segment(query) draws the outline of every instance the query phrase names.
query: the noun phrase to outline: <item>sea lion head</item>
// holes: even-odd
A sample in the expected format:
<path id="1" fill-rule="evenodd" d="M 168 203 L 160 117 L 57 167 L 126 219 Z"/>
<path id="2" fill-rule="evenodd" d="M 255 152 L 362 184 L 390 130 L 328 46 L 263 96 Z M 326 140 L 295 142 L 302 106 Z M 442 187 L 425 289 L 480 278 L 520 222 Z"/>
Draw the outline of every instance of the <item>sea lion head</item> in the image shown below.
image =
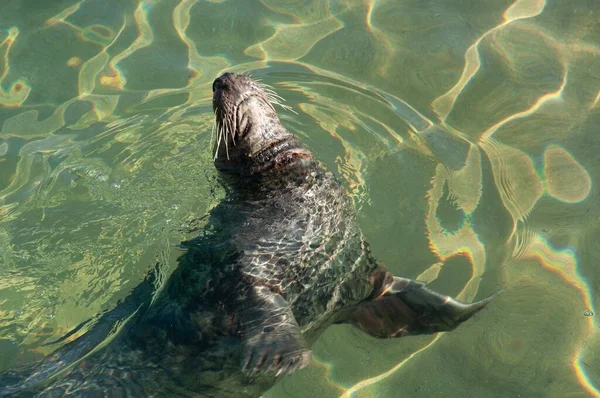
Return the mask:
<path id="1" fill-rule="evenodd" d="M 279 97 L 271 88 L 254 80 L 249 76 L 241 74 L 225 73 L 213 81 L 213 108 L 215 115 L 214 140 L 213 149 L 215 165 L 219 170 L 244 174 L 254 174 L 268 170 L 298 163 L 297 161 L 310 159 L 311 155 L 281 124 L 274 105 L 280 105 Z"/>

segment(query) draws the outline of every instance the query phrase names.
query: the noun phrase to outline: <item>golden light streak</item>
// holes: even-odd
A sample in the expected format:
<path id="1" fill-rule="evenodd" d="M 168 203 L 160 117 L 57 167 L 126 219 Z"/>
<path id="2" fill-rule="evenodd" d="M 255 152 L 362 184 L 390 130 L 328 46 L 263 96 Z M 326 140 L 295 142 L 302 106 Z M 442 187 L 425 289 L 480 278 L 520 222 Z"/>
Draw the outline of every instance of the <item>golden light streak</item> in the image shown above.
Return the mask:
<path id="1" fill-rule="evenodd" d="M 314 105 L 308 104 L 300 104 L 299 108 L 305 113 L 311 116 L 318 122 L 320 126 L 339 142 L 344 147 L 344 161 L 338 161 L 338 170 L 348 183 L 350 191 L 354 199 L 361 200 L 366 188 L 366 183 L 361 172 L 364 168 L 363 155 L 362 151 L 356 148 L 346 139 L 340 135 L 337 130 L 340 126 L 351 131 L 356 130 L 356 126 L 351 122 L 354 118 L 349 108 L 344 112 L 344 108 L 340 108 L 339 104 L 336 106 L 332 104 L 332 108 L 337 108 L 338 112 L 346 113 L 341 117 L 333 117 L 327 114 Z"/>
<path id="2" fill-rule="evenodd" d="M 590 107 L 590 109 L 595 107 L 598 103 L 600 100 L 600 91 L 599 91 Z"/>
<path id="3" fill-rule="evenodd" d="M 58 14 L 53 17 L 52 17 L 45 21 L 47 25 L 53 25 L 57 23 L 60 23 L 65 22 L 66 18 L 78 11 L 81 6 L 85 0 L 83 0 L 69 7 L 62 11 Z"/>
<path id="4" fill-rule="evenodd" d="M 333 33 L 343 28 L 344 24 L 332 14 L 329 8 L 324 2 L 312 1 L 297 2 L 293 5 L 288 3 L 284 5 L 279 2 L 272 4 L 264 0 L 260 2 L 266 7 L 275 12 L 293 17 L 293 23 L 283 24 L 274 24 L 275 33 L 263 40 L 247 48 L 244 53 L 249 56 L 262 60 L 290 61 L 298 59 L 304 56 L 318 43 Z"/>
<path id="5" fill-rule="evenodd" d="M 8 36 L 0 44 L 0 56 L 2 69 L 0 75 L 0 105 L 7 107 L 17 107 L 21 106 L 28 96 L 31 90 L 31 87 L 27 85 L 25 81 L 19 79 L 11 84 L 7 91 L 2 90 L 2 84 L 9 72 L 9 53 L 11 48 L 20 31 L 15 27 L 11 27 L 8 31 Z"/>
<path id="6" fill-rule="evenodd" d="M 514 120 L 529 116 L 538 110 L 546 103 L 553 100 L 561 99 L 563 91 L 568 81 L 568 75 L 565 69 L 561 86 L 555 91 L 546 94 L 542 96 L 529 108 L 521 112 L 509 116 L 501 120 L 484 132 L 480 138 L 480 142 L 489 138 L 502 126 Z"/>
<path id="7" fill-rule="evenodd" d="M 425 350 L 431 347 L 435 343 L 439 340 L 442 334 L 437 334 L 430 343 L 418 350 L 409 355 L 409 356 L 387 371 L 383 373 L 373 377 L 365 379 L 355 384 L 349 388 L 347 390 L 340 398 L 351 398 L 352 394 L 362 389 L 371 385 L 379 382 L 388 377 L 397 371 L 403 366 L 416 356 Z"/>
<path id="8" fill-rule="evenodd" d="M 552 246 L 541 234 L 536 234 L 523 257 L 534 259 L 546 269 L 558 275 L 571 286 L 578 290 L 582 297 L 583 301 L 583 308 L 586 308 L 596 313 L 590 288 L 586 282 L 584 277 L 579 274 L 578 265 L 575 253 L 572 249 L 568 248 L 559 250 L 552 247 Z M 585 344 L 593 335 L 598 333 L 597 329 L 599 325 L 594 321 L 594 317 L 591 316 L 586 318 L 587 328 L 587 333 L 581 337 L 582 343 L 577 351 L 571 359 L 571 365 L 578 381 L 583 388 L 592 396 L 597 398 L 600 397 L 600 389 L 596 387 L 584 371 L 582 358 L 585 348 Z"/>
<path id="9" fill-rule="evenodd" d="M 326 381 L 327 385 L 332 387 L 336 390 L 341 393 L 345 393 L 348 391 L 344 387 L 332 381 L 331 376 L 331 365 L 328 364 L 314 357 L 313 355 L 311 363 L 315 366 L 322 368 L 324 371 L 324 380 Z"/>
<path id="10" fill-rule="evenodd" d="M 195 75 L 191 77 L 188 85 L 193 84 L 193 81 L 201 75 L 200 69 L 198 68 L 201 64 L 201 57 L 193 40 L 187 37 L 186 31 L 189 25 L 191 17 L 190 14 L 191 9 L 197 2 L 197 0 L 183 0 L 174 8 L 173 15 L 174 28 L 182 42 L 188 47 L 188 69 L 192 70 Z"/>
<path id="11" fill-rule="evenodd" d="M 592 397 L 596 398 L 600 398 L 600 388 L 594 385 L 586 373 L 583 367 L 585 366 L 581 358 L 584 350 L 581 347 L 576 354 L 575 352 L 574 358 L 571 361 L 576 377 L 579 383 Z"/>
<path id="12" fill-rule="evenodd" d="M 148 9 L 149 3 L 141 1 L 134 13 L 134 18 L 138 31 L 138 36 L 132 44 L 123 51 L 112 58 L 109 63 L 110 73 L 100 77 L 100 84 L 113 87 L 123 91 L 126 84 L 126 79 L 120 71 L 117 66 L 119 62 L 128 57 L 137 51 L 150 45 L 154 39 L 152 29 L 148 21 Z"/>
<path id="13" fill-rule="evenodd" d="M 418 281 L 424 282 L 428 284 L 435 280 L 439 275 L 443 267 L 443 263 L 439 262 L 434 264 L 429 267 L 415 278 Z"/>
<path id="14" fill-rule="evenodd" d="M 456 231 L 452 233 L 446 233 L 436 216 L 438 206 L 444 192 L 444 185 L 447 183 L 458 207 L 464 211 L 467 216 L 475 210 L 481 194 L 481 156 L 476 147 L 472 146 L 469 151 L 465 167 L 458 171 L 449 171 L 443 164 L 438 164 L 436 171 L 431 183 L 432 187 L 427 193 L 428 209 L 426 220 L 427 234 L 432 252 L 443 262 L 456 255 L 466 255 L 469 259 L 472 267 L 471 276 L 457 297 L 460 300 L 469 302 L 473 300 L 479 288 L 480 278 L 485 271 L 486 257 L 485 248 L 468 220 Z M 464 186 L 465 180 L 470 184 Z"/>
<path id="15" fill-rule="evenodd" d="M 80 97 L 84 97 L 90 94 L 94 91 L 97 77 L 107 65 L 110 59 L 110 57 L 107 51 L 117 40 L 125 29 L 126 25 L 125 22 L 119 31 L 111 42 L 96 55 L 85 62 L 82 66 L 79 72 L 78 83 L 78 92 Z"/>
<path id="16" fill-rule="evenodd" d="M 573 250 L 568 248 L 559 250 L 555 249 L 543 236 L 536 233 L 523 257 L 534 259 L 540 263 L 544 268 L 558 275 L 570 285 L 576 288 L 580 293 L 583 299 L 584 307 L 589 309 L 595 313 L 593 302 L 591 295 L 590 288 L 579 273 L 576 256 Z M 595 326 L 592 316 L 587 318 L 588 327 L 593 330 Z"/>
<path id="17" fill-rule="evenodd" d="M 465 65 L 459 81 L 447 92 L 434 100 L 431 105 L 443 122 L 447 117 L 452 110 L 457 99 L 466 86 L 479 70 L 481 63 L 479 51 L 478 47 L 482 40 L 488 36 L 502 29 L 512 22 L 521 19 L 531 18 L 540 14 L 543 10 L 546 4 L 546 0 L 517 0 L 503 13 L 503 22 L 499 25 L 487 31 L 481 36 L 469 47 L 465 53 Z"/>
<path id="18" fill-rule="evenodd" d="M 80 66 L 82 62 L 81 58 L 74 56 L 75 57 L 71 57 L 67 62 L 67 66 L 71 67 L 75 67 L 73 68 Z"/>

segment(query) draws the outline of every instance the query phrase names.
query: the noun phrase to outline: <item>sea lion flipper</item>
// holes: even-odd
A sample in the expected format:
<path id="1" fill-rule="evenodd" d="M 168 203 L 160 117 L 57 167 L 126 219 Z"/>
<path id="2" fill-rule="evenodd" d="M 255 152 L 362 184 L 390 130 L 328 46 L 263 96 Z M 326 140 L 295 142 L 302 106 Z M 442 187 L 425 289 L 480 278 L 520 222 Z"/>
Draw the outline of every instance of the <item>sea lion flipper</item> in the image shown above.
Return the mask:
<path id="1" fill-rule="evenodd" d="M 305 367 L 311 360 L 311 352 L 303 337 L 298 325 L 288 304 L 282 296 L 272 292 L 266 287 L 254 286 L 247 300 L 247 305 L 240 315 L 242 328 L 243 338 L 242 369 L 247 375 L 251 375 L 262 372 L 274 371 L 278 375 L 285 373 L 291 373 L 297 369 Z"/>
<path id="2" fill-rule="evenodd" d="M 452 330 L 482 309 L 493 299 L 495 295 L 480 301 L 469 304 L 463 303 L 450 297 L 438 293 L 427 288 L 424 283 L 400 277 L 393 277 L 390 284 L 384 288 L 381 294 L 358 305 L 346 321 L 353 324 L 367 333 L 380 338 L 399 337 L 409 335 L 428 334 Z"/>

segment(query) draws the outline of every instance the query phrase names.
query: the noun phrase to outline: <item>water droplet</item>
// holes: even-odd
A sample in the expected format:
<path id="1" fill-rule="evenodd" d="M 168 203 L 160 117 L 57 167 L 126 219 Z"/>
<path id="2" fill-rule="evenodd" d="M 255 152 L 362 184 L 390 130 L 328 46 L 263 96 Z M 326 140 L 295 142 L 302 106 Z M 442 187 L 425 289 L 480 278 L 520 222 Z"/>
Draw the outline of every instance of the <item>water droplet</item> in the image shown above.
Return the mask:
<path id="1" fill-rule="evenodd" d="M 593 312 L 588 309 L 586 309 L 583 313 L 584 316 L 589 317 L 593 316 L 594 314 Z"/>

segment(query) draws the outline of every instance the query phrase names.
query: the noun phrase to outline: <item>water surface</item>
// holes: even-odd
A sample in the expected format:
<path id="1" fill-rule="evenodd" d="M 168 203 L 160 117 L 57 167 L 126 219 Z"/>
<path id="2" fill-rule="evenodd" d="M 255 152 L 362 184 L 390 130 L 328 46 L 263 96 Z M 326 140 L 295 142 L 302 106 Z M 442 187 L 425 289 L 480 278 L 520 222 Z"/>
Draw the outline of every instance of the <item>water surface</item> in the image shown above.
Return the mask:
<path id="1" fill-rule="evenodd" d="M 224 196 L 211 163 L 211 82 L 223 71 L 249 72 L 274 88 L 297 113 L 281 110 L 281 120 L 340 178 L 356 206 L 360 222 L 375 255 L 396 274 L 429 282 L 434 289 L 470 302 L 502 289 L 503 293 L 484 311 L 453 333 L 379 341 L 345 325 L 330 328 L 315 345 L 312 365 L 277 384 L 266 397 L 536 397 L 600 397 L 599 273 L 600 199 L 597 181 L 600 170 L 600 9 L 594 1 L 538 0 L 419 1 L 399 0 L 312 1 L 290 0 L 164 1 L 70 0 L 34 1 L 16 0 L 3 5 L 0 20 L 0 370 L 52 352 L 67 341 L 55 342 L 85 320 L 113 306 L 131 290 L 158 261 L 167 271 L 180 253 L 175 245 L 203 226 L 203 217 Z M 86 325 L 69 340 L 86 331 Z"/>

